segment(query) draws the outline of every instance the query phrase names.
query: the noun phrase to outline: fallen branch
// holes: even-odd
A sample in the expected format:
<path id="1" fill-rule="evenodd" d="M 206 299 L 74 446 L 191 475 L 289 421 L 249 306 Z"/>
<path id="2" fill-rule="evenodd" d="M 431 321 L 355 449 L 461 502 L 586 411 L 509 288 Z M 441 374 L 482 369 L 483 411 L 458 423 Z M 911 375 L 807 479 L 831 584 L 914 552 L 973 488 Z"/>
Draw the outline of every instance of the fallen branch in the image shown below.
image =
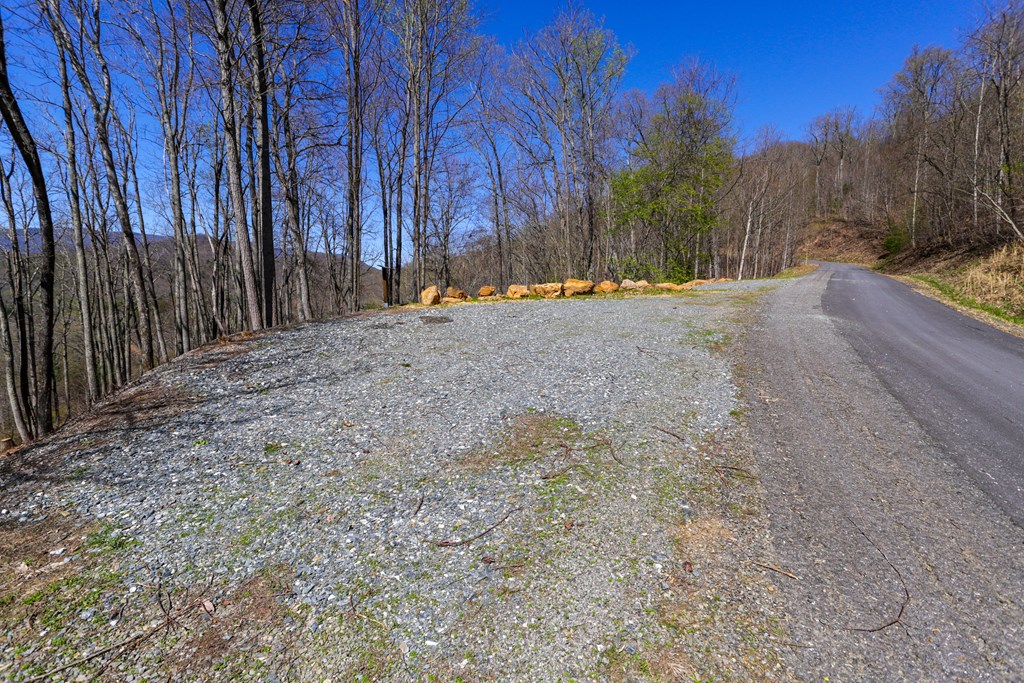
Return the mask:
<path id="1" fill-rule="evenodd" d="M 687 444 L 686 439 L 676 433 L 666 429 L 656 426 L 652 428 L 673 437 L 682 443 Z"/>
<path id="2" fill-rule="evenodd" d="M 599 443 L 607 447 L 612 458 L 621 466 L 625 466 L 625 464 L 618 455 L 611 439 L 603 436 L 596 439 Z"/>
<path id="3" fill-rule="evenodd" d="M 748 563 L 779 573 L 795 580 L 800 580 L 799 577 L 777 566 L 770 564 L 752 560 L 747 560 Z"/>
<path id="4" fill-rule="evenodd" d="M 571 463 L 565 467 L 558 470 L 547 473 L 541 475 L 541 479 L 548 480 L 557 478 L 566 473 L 570 470 L 576 467 L 581 466 L 581 463 Z"/>
<path id="5" fill-rule="evenodd" d="M 424 501 L 424 494 L 421 492 L 419 497 L 417 506 L 412 514 L 412 517 L 416 517 L 420 511 L 423 505 Z"/>
<path id="6" fill-rule="evenodd" d="M 169 615 L 156 626 L 73 661 L 56 669 L 51 670 L 32 678 L 28 679 L 26 683 L 34 683 L 47 680 L 56 675 L 86 663 L 113 651 L 117 651 L 110 661 L 114 661 L 131 647 L 142 643 L 157 633 L 175 623 L 189 612 L 201 605 L 202 599 L 197 599 L 177 612 Z"/>
<path id="7" fill-rule="evenodd" d="M 856 523 L 852 518 L 847 515 L 847 518 L 854 527 L 883 558 L 897 576 L 901 584 L 904 594 L 904 599 L 899 608 L 897 615 L 890 621 L 882 625 L 873 628 L 849 627 L 846 630 L 857 632 L 872 633 L 879 632 L 899 623 L 906 631 L 906 627 L 902 622 L 902 617 L 906 608 L 911 601 L 911 597 L 905 580 L 898 568 L 893 564 L 881 549 Z"/>
<path id="8" fill-rule="evenodd" d="M 477 535 L 459 541 L 451 540 L 444 540 L 435 542 L 435 545 L 442 547 L 454 547 L 466 545 L 486 535 L 491 532 L 506 521 L 513 513 L 521 510 L 521 508 L 512 508 L 501 519 Z"/>

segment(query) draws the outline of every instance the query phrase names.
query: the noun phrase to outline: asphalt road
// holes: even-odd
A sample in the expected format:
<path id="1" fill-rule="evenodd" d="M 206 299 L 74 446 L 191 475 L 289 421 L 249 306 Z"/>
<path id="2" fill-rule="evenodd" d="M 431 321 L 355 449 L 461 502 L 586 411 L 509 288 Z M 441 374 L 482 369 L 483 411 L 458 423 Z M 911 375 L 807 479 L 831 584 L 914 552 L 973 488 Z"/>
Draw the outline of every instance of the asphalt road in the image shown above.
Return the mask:
<path id="1" fill-rule="evenodd" d="M 824 263 L 818 269 L 830 277 L 822 301 L 823 311 L 835 320 L 837 329 L 892 394 L 925 430 L 939 448 L 962 467 L 1018 525 L 1024 525 L 1024 341 L 964 315 L 918 293 L 902 283 L 857 266 Z"/>
<path id="2" fill-rule="evenodd" d="M 774 576 L 786 614 L 787 665 L 797 681 L 1020 681 L 1024 667 L 1024 529 L 1012 518 L 1021 512 L 1021 384 L 1024 368 L 1021 341 L 990 329 L 875 273 L 829 264 L 802 278 L 781 283 L 763 297 L 760 311 L 737 351 L 747 409 L 750 446 L 764 493 L 774 555 L 767 559 L 790 574 Z"/>

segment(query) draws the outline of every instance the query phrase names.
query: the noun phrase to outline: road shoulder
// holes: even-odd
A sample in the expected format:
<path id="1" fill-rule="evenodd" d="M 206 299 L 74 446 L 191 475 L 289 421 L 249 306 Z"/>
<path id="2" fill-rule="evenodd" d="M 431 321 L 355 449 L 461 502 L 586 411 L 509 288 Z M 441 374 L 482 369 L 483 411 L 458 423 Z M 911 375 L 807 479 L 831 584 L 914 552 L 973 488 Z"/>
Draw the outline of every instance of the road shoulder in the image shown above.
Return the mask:
<path id="1" fill-rule="evenodd" d="M 799 680 L 869 680 L 1009 680 L 1024 667 L 1024 638 L 1020 588 L 1024 579 L 1024 534 L 934 445 L 836 331 L 820 305 L 829 274 L 821 271 L 787 283 L 768 294 L 738 351 L 755 466 L 764 484 L 775 552 L 774 563 L 799 579 L 782 576 L 775 578 L 787 605 L 789 633 L 793 643 L 787 662 Z"/>

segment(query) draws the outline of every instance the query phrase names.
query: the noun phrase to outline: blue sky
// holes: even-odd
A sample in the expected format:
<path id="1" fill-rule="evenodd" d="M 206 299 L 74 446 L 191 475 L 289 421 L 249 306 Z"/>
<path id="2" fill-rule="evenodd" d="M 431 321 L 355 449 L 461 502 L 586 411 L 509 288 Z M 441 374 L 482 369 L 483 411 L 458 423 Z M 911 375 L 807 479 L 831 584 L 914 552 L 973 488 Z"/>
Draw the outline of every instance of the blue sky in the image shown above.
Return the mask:
<path id="1" fill-rule="evenodd" d="M 879 100 L 878 91 L 902 65 L 915 44 L 953 47 L 960 42 L 962 32 L 974 25 L 981 9 L 977 0 L 889 0 L 882 2 L 788 1 L 734 2 L 707 0 L 696 2 L 660 2 L 649 0 L 592 0 L 582 3 L 618 35 L 620 43 L 633 45 L 636 51 L 625 85 L 650 91 L 667 78 L 672 67 L 685 57 L 698 56 L 738 76 L 739 102 L 737 116 L 742 135 L 753 136 L 762 125 L 775 124 L 787 138 L 801 139 L 809 121 L 837 106 L 854 105 L 862 115 L 870 115 Z M 508 45 L 549 22 L 555 13 L 556 4 L 539 0 L 483 0 L 490 16 L 483 29 Z"/>

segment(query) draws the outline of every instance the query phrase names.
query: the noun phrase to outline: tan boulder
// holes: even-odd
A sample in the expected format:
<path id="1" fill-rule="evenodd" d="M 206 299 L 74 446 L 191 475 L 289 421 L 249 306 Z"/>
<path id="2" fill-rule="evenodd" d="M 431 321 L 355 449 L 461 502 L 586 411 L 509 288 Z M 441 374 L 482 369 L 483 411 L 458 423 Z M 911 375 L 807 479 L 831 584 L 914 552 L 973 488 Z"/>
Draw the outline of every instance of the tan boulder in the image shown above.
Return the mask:
<path id="1" fill-rule="evenodd" d="M 465 300 L 469 298 L 468 293 L 463 290 L 453 287 L 449 286 L 446 291 L 445 297 L 458 299 Z"/>
<path id="2" fill-rule="evenodd" d="M 594 287 L 594 292 L 599 293 L 611 293 L 615 292 L 619 289 L 619 285 L 611 281 L 605 280 L 600 283 Z"/>
<path id="3" fill-rule="evenodd" d="M 438 287 L 434 286 L 430 286 L 421 292 L 420 303 L 426 306 L 431 306 L 440 303 L 441 297 Z"/>
<path id="4" fill-rule="evenodd" d="M 621 289 L 626 290 L 636 290 L 638 287 L 637 283 L 629 279 L 624 279 L 620 285 Z"/>
<path id="5" fill-rule="evenodd" d="M 478 296 L 482 298 L 483 297 L 488 297 L 496 295 L 496 288 L 492 286 L 484 286 L 479 289 Z"/>
<path id="6" fill-rule="evenodd" d="M 530 290 L 527 286 L 514 284 L 508 287 L 506 294 L 507 298 L 517 299 L 529 296 Z"/>
<path id="7" fill-rule="evenodd" d="M 563 285 L 560 281 L 556 283 L 547 283 L 531 285 L 530 288 L 530 294 L 547 298 L 557 298 L 563 294 Z"/>
<path id="8" fill-rule="evenodd" d="M 685 288 L 683 286 L 678 284 L 665 282 L 654 285 L 655 288 L 660 290 L 675 291 L 681 291 Z"/>
<path id="9" fill-rule="evenodd" d="M 636 282 L 636 289 L 645 289 L 650 288 L 653 286 L 646 280 L 641 280 Z"/>
<path id="10" fill-rule="evenodd" d="M 593 281 L 570 278 L 563 283 L 563 289 L 565 296 L 581 295 L 590 294 L 594 291 L 595 285 Z"/>
<path id="11" fill-rule="evenodd" d="M 446 296 L 441 298 L 442 303 L 452 304 L 457 303 L 462 303 L 466 301 L 466 299 L 459 297 L 452 297 Z"/>

